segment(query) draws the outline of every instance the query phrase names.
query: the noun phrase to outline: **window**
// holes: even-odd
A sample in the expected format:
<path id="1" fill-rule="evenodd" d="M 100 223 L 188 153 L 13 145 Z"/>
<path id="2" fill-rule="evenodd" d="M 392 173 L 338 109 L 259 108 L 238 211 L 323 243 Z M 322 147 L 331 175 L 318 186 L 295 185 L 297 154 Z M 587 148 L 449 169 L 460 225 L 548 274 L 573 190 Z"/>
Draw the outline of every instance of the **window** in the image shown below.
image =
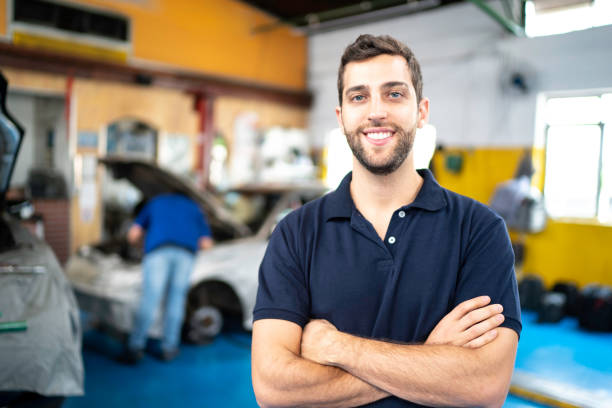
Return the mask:
<path id="1" fill-rule="evenodd" d="M 608 0 L 528 0 L 525 6 L 525 26 L 526 34 L 530 37 L 544 36 L 564 33 L 612 24 L 612 1 Z"/>
<path id="2" fill-rule="evenodd" d="M 612 93 L 581 97 L 551 98 L 546 101 L 545 114 L 546 127 L 545 136 L 545 148 L 546 156 L 544 190 L 546 207 L 551 217 L 596 218 L 601 222 L 607 223 L 612 222 L 612 135 L 610 130 L 612 123 Z"/>
<path id="3" fill-rule="evenodd" d="M 156 161 L 157 153 L 157 146 L 158 134 L 157 130 L 147 124 L 136 119 L 128 118 L 122 118 L 110 124 L 107 128 L 107 139 L 106 154 L 109 155 L 123 156 L 133 158 L 138 158 L 151 161 Z"/>
<path id="4" fill-rule="evenodd" d="M 128 42 L 129 36 L 129 20 L 122 16 L 95 10 L 82 8 L 78 5 L 60 4 L 46 0 L 14 0 L 13 5 L 14 9 L 13 21 L 33 27 L 44 27 L 58 30 L 66 33 L 90 35 L 99 38 L 108 39 L 121 42 Z"/>

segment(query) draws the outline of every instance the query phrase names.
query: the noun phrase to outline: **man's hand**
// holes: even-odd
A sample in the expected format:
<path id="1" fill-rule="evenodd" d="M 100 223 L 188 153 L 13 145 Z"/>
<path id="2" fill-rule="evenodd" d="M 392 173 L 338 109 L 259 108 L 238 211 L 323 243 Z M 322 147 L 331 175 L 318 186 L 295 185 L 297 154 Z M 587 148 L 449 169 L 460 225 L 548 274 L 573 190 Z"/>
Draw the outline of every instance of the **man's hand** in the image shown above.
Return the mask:
<path id="1" fill-rule="evenodd" d="M 141 226 L 137 224 L 133 224 L 128 231 L 127 235 L 127 239 L 130 244 L 135 245 L 138 243 L 144 234 L 144 230 Z"/>
<path id="2" fill-rule="evenodd" d="M 338 368 L 318 364 L 303 357 L 300 351 L 300 346 L 303 330 L 299 325 L 288 321 L 272 319 L 256 320 L 253 325 L 252 358 L 252 371 L 253 387 L 258 404 L 262 407 L 300 407 L 304 406 L 316 408 L 345 408 L 365 405 L 389 396 L 387 392 L 371 385 Z M 342 334 L 329 323 L 320 320 L 310 323 L 308 337 L 314 341 L 322 338 L 335 337 L 333 333 Z M 314 344 L 310 340 L 307 344 Z M 311 352 L 310 357 L 315 358 Z"/>
<path id="3" fill-rule="evenodd" d="M 198 248 L 201 250 L 207 250 L 213 247 L 214 246 L 214 242 L 211 237 L 204 236 L 206 237 L 201 237 L 198 242 Z"/>
<path id="4" fill-rule="evenodd" d="M 338 333 L 337 329 L 333 324 L 326 320 L 322 319 L 313 319 L 303 328 L 301 343 L 301 357 L 323 365 L 329 365 L 329 362 L 332 358 L 332 353 L 337 349 L 333 335 Z"/>
<path id="5" fill-rule="evenodd" d="M 437 324 L 426 340 L 425 344 L 441 344 L 468 347 L 469 348 L 479 348 L 493 341 L 498 335 L 497 327 L 504 321 L 504 317 L 501 313 L 504 308 L 498 304 L 489 305 L 491 299 L 487 296 L 482 296 L 465 301 L 458 305 Z"/>

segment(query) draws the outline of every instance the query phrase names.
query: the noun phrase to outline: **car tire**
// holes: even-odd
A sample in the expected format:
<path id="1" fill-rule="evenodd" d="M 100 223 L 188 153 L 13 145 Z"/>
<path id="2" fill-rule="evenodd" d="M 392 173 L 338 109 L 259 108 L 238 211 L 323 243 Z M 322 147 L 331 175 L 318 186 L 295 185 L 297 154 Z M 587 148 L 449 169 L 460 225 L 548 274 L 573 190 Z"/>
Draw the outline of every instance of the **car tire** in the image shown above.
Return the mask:
<path id="1" fill-rule="evenodd" d="M 223 316 L 219 309 L 211 305 L 202 305 L 191 312 L 187 318 L 185 325 L 185 337 L 187 341 L 197 344 L 204 344 L 208 343 L 221 332 L 223 325 Z"/>

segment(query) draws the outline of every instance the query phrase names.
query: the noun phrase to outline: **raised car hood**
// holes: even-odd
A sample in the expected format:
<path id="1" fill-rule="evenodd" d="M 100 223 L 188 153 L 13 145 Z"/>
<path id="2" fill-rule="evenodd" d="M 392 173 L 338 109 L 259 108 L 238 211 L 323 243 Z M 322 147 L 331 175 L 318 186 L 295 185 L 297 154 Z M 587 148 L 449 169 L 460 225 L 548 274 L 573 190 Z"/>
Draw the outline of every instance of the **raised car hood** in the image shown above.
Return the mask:
<path id="1" fill-rule="evenodd" d="M 99 160 L 103 164 L 112 172 L 115 178 L 124 178 L 128 180 L 142 192 L 144 198 L 148 200 L 157 195 L 165 193 L 176 192 L 184 194 L 196 201 L 204 210 L 213 230 L 222 230 L 232 238 L 244 237 L 252 234 L 248 227 L 237 220 L 219 203 L 211 193 L 204 191 L 198 191 L 190 182 L 175 175 L 150 162 L 132 159 L 107 157 Z"/>

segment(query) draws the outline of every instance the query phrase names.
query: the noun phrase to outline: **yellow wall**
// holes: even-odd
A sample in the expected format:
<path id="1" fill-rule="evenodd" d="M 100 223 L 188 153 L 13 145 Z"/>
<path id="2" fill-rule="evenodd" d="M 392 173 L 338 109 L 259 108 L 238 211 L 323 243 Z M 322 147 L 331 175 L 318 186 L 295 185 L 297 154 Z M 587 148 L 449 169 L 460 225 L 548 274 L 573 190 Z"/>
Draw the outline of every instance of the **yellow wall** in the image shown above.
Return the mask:
<path id="1" fill-rule="evenodd" d="M 591 283 L 601 283 L 612 285 L 612 245 L 612 227 L 589 223 L 575 223 L 549 220 L 546 229 L 538 234 L 527 234 L 524 239 L 525 247 L 525 258 L 522 270 L 526 273 L 533 273 L 542 277 L 549 287 L 558 280 L 573 280 L 581 286 Z M 454 191 L 474 198 L 484 203 L 488 203 L 498 183 L 511 179 L 523 153 L 524 148 L 498 149 L 455 149 L 449 148 L 442 152 L 436 152 L 434 159 L 436 177 L 442 186 Z M 445 155 L 458 153 L 463 155 L 463 167 L 460 173 L 454 174 L 445 169 Z M 535 167 L 542 166 L 541 149 L 536 154 Z M 536 184 L 541 185 L 542 171 L 536 171 Z"/>
<path id="2" fill-rule="evenodd" d="M 0 36 L 2 36 L 6 35 L 6 0 L 0 0 Z"/>
<path id="3" fill-rule="evenodd" d="M 48 74 L 22 70 L 0 66 L 0 69 L 6 78 L 7 78 L 9 90 L 18 90 L 32 92 L 42 94 L 51 94 L 64 96 L 66 91 L 66 77 L 61 75 Z"/>
<path id="4" fill-rule="evenodd" d="M 250 31 L 255 27 L 275 20 L 254 8 L 233 0 L 142 0 L 135 2 L 112 0 L 78 0 L 79 3 L 91 5 L 101 9 L 111 10 L 130 17 L 132 28 L 133 58 L 157 62 L 191 70 L 195 70 L 214 75 L 273 85 L 289 89 L 304 90 L 306 86 L 306 38 L 284 27 L 264 33 L 254 34 Z"/>
<path id="5" fill-rule="evenodd" d="M 534 147 L 532 151 L 533 166 L 535 171 L 532 177 L 532 185 L 542 191 L 544 187 L 545 165 L 545 160 L 546 152 L 544 147 Z"/>
<path id="6" fill-rule="evenodd" d="M 74 84 L 74 96 L 76 100 L 77 130 L 97 131 L 118 119 L 128 117 L 141 119 L 155 128 L 166 132 L 191 135 L 195 137 L 198 130 L 198 114 L 194 109 L 192 96 L 180 91 L 162 88 L 131 85 L 112 82 L 75 79 Z"/>
<path id="7" fill-rule="evenodd" d="M 498 183 L 512 178 L 516 167 L 523 153 L 523 149 L 502 148 L 498 149 L 460 149 L 448 148 L 441 152 L 436 152 L 434 159 L 434 167 L 438 182 L 446 188 L 475 199 L 484 203 L 488 203 Z M 447 156 L 452 154 L 460 154 L 463 159 L 462 170 L 456 174 L 445 170 L 445 160 Z"/>
<path id="8" fill-rule="evenodd" d="M 527 236 L 526 241 L 526 256 L 523 270 L 527 273 L 535 273 L 543 277 L 547 285 L 553 285 L 557 279 L 570 279 L 575 281 L 581 286 L 591 283 L 601 283 L 612 285 L 612 227 L 607 226 L 558 222 L 549 220 L 546 229 L 540 233 Z"/>

